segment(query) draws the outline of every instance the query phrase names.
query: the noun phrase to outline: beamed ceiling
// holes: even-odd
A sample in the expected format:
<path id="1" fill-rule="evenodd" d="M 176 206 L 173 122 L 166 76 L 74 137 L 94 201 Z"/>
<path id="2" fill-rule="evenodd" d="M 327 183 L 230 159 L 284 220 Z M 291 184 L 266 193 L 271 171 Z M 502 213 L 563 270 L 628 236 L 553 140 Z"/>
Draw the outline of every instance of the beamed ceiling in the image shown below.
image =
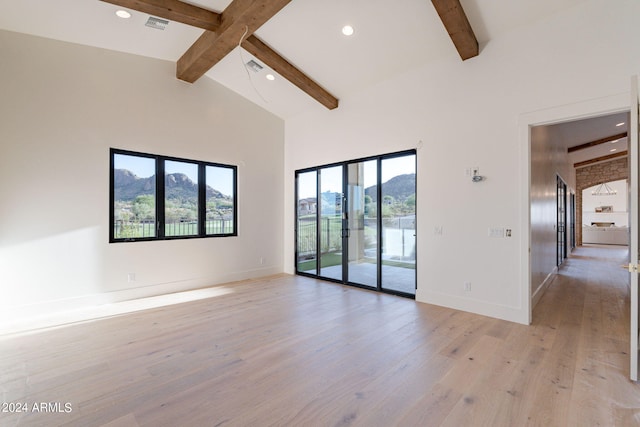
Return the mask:
<path id="1" fill-rule="evenodd" d="M 548 127 L 553 129 L 554 134 L 559 136 L 567 150 L 571 162 L 576 168 L 599 162 L 615 159 L 619 157 L 626 157 L 628 153 L 628 144 L 629 112 L 621 112 L 602 116 L 556 124 Z"/>
<path id="2" fill-rule="evenodd" d="M 291 0 L 233 0 L 221 13 L 176 0 L 100 0 L 105 2 L 199 28 L 205 30 L 202 34 L 178 60 L 176 75 L 178 79 L 191 83 L 195 82 L 236 48 L 240 46 L 328 109 L 338 108 L 338 99 L 268 45 L 253 33 L 289 4 Z M 479 52 L 478 42 L 459 0 L 431 0 L 446 30 L 463 60 L 477 56 Z"/>
<path id="3" fill-rule="evenodd" d="M 161 59 L 174 62 L 177 78 L 196 85 L 203 76 L 214 80 L 273 113 L 285 119 L 304 111 L 339 109 L 339 100 L 395 75 L 432 61 L 446 59 L 457 61 L 463 66 L 482 57 L 482 50 L 495 37 L 562 11 L 587 0 L 525 0 L 514 2 L 487 0 L 192 0 L 22 0 L 0 2 L 0 29 L 18 32 Z M 167 19 L 169 23 L 163 31 L 144 26 L 149 16 Z M 243 64 L 253 59 L 264 67 L 260 72 L 248 72 Z M 353 25 L 355 33 L 348 38 L 339 31 L 347 24 Z M 131 19 L 116 18 L 115 11 L 119 9 L 130 10 Z M 275 81 L 265 79 L 266 74 L 274 74 Z"/>
<path id="4" fill-rule="evenodd" d="M 492 42 L 491 38 L 572 7 L 586 0 L 524 0 L 513 2 L 485 0 L 198 0 L 23 0 L 0 3 L 0 28 L 39 36 L 161 59 L 174 62 L 176 79 L 195 85 L 202 77 L 213 79 L 269 111 L 285 119 L 303 111 L 314 110 L 334 110 L 339 107 L 339 99 L 413 67 L 443 58 L 458 61 L 463 67 L 482 54 L 482 48 Z M 615 126 L 626 119 L 626 112 L 602 117 L 553 125 L 574 163 L 580 165 L 626 155 L 626 126 Z M 151 16 L 169 21 L 163 31 L 144 25 Z M 256 72 L 250 70 L 244 64 L 253 59 L 264 68 Z M 350 38 L 341 34 L 341 27 L 352 24 L 355 31 Z M 131 19 L 117 18 L 115 12 L 121 8 L 131 12 Z M 276 77 L 272 82 L 265 79 L 267 73 Z"/>

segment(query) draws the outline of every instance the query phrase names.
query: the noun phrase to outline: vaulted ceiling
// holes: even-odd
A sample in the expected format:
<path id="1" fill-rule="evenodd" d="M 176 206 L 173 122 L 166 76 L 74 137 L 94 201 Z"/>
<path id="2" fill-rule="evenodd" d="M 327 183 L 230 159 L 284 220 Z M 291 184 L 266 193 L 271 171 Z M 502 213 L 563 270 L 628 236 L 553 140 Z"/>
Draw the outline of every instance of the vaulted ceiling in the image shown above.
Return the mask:
<path id="1" fill-rule="evenodd" d="M 460 0 L 462 8 L 457 11 L 450 0 L 233 0 L 195 0 L 180 2 L 173 0 L 21 0 L 0 2 L 0 28 L 55 39 L 163 59 L 176 63 L 176 76 L 187 81 L 197 81 L 201 74 L 224 85 L 282 118 L 290 117 L 302 111 L 334 108 L 339 99 L 416 66 L 441 59 L 453 58 L 463 64 L 461 58 L 473 58 L 493 37 L 546 17 L 586 0 L 525 0 L 514 2 L 487 0 Z M 170 19 L 163 31 L 145 25 L 150 16 Z M 250 71 L 243 65 L 252 59 L 264 67 L 260 72 Z M 131 12 L 131 19 L 116 18 L 115 11 L 123 8 Z M 340 32 L 346 24 L 353 26 L 355 34 L 347 37 Z M 469 29 L 481 47 L 475 53 Z M 459 19 L 462 9 L 466 14 L 468 25 Z M 267 73 L 276 77 L 273 81 L 265 79 Z M 167 10 L 175 15 L 166 16 Z"/>

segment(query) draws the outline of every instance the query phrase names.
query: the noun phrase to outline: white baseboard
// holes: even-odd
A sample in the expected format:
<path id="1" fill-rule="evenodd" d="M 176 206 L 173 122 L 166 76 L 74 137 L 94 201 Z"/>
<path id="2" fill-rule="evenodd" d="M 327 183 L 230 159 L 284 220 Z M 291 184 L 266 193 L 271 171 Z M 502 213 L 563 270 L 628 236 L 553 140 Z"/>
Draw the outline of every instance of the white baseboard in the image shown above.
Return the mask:
<path id="1" fill-rule="evenodd" d="M 540 300 L 542 296 L 558 273 L 558 268 L 554 266 L 554 269 L 547 275 L 542 283 L 533 291 L 532 295 L 532 299 L 531 303 L 532 311 Z"/>
<path id="2" fill-rule="evenodd" d="M 529 313 L 522 308 L 499 305 L 457 296 L 422 290 L 418 289 L 416 295 L 416 301 L 445 307 L 509 321 L 527 325 L 529 324 Z"/>
<path id="3" fill-rule="evenodd" d="M 0 311 L 0 335 L 13 334 L 38 329 L 57 326 L 93 318 L 107 317 L 124 312 L 129 309 L 125 306 L 113 307 L 120 303 L 193 291 L 199 291 L 216 288 L 226 283 L 274 275 L 282 273 L 282 267 L 266 267 L 253 270 L 227 274 L 214 278 L 191 279 L 179 281 L 118 290 L 107 292 L 39 302 L 15 307 L 3 307 Z M 211 291 L 214 295 L 217 291 Z"/>

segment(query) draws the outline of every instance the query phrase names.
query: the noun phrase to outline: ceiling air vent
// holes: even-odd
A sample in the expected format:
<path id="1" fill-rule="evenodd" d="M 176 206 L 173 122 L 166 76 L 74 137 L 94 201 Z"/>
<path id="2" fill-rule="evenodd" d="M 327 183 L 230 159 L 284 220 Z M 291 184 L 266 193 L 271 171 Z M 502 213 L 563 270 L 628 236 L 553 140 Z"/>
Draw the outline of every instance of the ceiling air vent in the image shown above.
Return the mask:
<path id="1" fill-rule="evenodd" d="M 246 67 L 257 73 L 261 71 L 264 67 L 255 61 L 253 60 L 251 60 L 246 63 Z"/>
<path id="2" fill-rule="evenodd" d="M 145 25 L 152 28 L 160 30 L 164 30 L 170 21 L 150 16 L 145 24 Z"/>

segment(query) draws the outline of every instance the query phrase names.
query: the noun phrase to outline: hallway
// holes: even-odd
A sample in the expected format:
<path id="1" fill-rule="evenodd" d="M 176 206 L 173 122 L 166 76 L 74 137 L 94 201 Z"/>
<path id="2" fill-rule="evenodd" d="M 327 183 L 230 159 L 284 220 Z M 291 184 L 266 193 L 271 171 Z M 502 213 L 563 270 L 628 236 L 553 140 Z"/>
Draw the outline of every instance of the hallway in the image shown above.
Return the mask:
<path id="1" fill-rule="evenodd" d="M 628 272 L 622 267 L 628 263 L 628 246 L 587 245 L 577 247 L 560 269 L 559 273 L 534 310 L 532 327 L 540 331 L 540 342 L 552 340 L 548 347 L 549 352 L 542 361 L 543 375 L 540 381 L 548 380 L 565 386 L 556 392 L 556 396 L 540 395 L 536 400 L 545 400 L 558 412 L 565 408 L 568 416 L 554 419 L 567 419 L 569 425 L 640 425 L 640 386 L 629 381 L 629 301 Z"/>

